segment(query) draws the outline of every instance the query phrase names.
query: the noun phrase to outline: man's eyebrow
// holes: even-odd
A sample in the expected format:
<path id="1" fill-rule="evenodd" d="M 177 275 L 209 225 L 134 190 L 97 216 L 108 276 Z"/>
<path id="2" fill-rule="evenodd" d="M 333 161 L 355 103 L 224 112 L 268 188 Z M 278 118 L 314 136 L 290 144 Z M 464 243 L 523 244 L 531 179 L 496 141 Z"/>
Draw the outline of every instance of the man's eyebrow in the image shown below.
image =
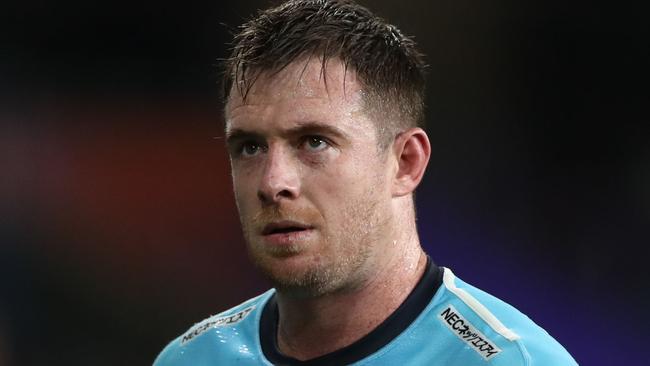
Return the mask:
<path id="1" fill-rule="evenodd" d="M 263 137 L 258 133 L 235 128 L 231 130 L 229 128 L 226 132 L 226 144 L 230 144 L 234 143 L 238 141 L 252 139 L 257 140 Z"/>
<path id="2" fill-rule="evenodd" d="M 312 121 L 308 122 L 299 123 L 297 126 L 287 129 L 284 134 L 289 135 L 297 135 L 320 134 L 331 135 L 338 138 L 349 140 L 349 136 L 341 129 L 335 126 L 328 124 Z"/>
<path id="3" fill-rule="evenodd" d="M 317 135 L 321 134 L 328 135 L 338 138 L 348 140 L 350 139 L 348 134 L 341 129 L 335 126 L 318 122 L 311 121 L 299 123 L 295 126 L 287 129 L 281 132 L 281 135 L 288 137 L 299 135 L 307 135 L 312 134 Z M 226 143 L 229 144 L 238 141 L 250 139 L 255 139 L 255 140 L 263 138 L 263 134 L 256 132 L 238 128 L 226 130 Z"/>

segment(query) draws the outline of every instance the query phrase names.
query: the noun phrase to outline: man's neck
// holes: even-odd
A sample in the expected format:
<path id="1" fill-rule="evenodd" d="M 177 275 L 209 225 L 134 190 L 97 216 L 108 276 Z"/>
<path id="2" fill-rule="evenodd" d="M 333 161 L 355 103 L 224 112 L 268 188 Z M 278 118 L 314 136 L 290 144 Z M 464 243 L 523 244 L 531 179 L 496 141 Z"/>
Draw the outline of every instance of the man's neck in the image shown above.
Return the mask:
<path id="1" fill-rule="evenodd" d="M 277 340 L 280 351 L 286 355 L 301 360 L 311 359 L 337 350 L 352 344 L 372 331 L 395 311 L 406 298 L 422 276 L 426 265 L 426 257 L 419 244 L 390 257 L 391 261 L 365 281 L 365 285 L 353 291 L 335 293 L 313 298 L 296 298 L 278 293 L 277 297 L 279 316 Z"/>

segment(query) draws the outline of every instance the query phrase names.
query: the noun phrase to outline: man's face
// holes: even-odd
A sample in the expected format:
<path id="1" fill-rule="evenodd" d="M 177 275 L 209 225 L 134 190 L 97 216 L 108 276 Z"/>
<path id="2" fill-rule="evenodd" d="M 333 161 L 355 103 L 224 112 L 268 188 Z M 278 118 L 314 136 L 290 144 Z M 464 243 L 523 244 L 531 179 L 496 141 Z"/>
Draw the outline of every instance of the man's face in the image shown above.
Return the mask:
<path id="1" fill-rule="evenodd" d="M 296 61 L 279 73 L 272 75 L 262 75 L 256 82 L 244 102 L 234 88 L 226 109 L 226 125 L 227 143 L 231 161 L 234 190 L 244 234 L 250 255 L 256 265 L 270 278 L 278 289 L 296 294 L 317 295 L 360 286 L 371 275 L 380 256 L 382 243 L 388 236 L 386 223 L 392 220 L 390 184 L 391 170 L 387 152 L 379 150 L 375 125 L 364 108 L 361 87 L 353 72 L 346 72 L 339 60 L 331 60 L 323 74 L 320 60 L 314 59 Z"/>

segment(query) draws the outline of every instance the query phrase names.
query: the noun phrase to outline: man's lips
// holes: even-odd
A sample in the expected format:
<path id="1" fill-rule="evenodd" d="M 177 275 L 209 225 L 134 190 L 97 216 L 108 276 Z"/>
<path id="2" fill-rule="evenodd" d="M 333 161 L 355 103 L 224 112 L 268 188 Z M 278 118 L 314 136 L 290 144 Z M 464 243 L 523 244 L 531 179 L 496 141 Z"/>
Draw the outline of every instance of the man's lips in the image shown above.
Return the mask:
<path id="1" fill-rule="evenodd" d="M 285 220 L 281 221 L 270 223 L 264 226 L 262 230 L 262 235 L 265 236 L 277 234 L 286 234 L 308 230 L 313 229 L 313 226 L 295 221 Z"/>

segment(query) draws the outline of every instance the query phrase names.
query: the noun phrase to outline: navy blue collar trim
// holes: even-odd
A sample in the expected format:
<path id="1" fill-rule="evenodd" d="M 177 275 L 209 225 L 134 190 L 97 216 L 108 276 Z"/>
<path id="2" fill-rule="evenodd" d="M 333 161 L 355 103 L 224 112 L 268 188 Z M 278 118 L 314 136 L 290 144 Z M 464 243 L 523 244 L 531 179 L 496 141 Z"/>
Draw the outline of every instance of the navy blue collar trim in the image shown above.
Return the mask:
<path id="1" fill-rule="evenodd" d="M 288 365 L 315 366 L 339 364 L 349 364 L 360 360 L 376 352 L 398 336 L 416 319 L 429 303 L 442 283 L 443 269 L 434 264 L 428 256 L 424 274 L 404 302 L 383 322 L 376 328 L 368 334 L 352 344 L 339 350 L 306 361 L 302 361 L 286 356 L 279 351 L 277 339 L 278 309 L 275 294 L 268 300 L 262 312 L 260 323 L 260 338 L 263 354 L 273 365 Z"/>

